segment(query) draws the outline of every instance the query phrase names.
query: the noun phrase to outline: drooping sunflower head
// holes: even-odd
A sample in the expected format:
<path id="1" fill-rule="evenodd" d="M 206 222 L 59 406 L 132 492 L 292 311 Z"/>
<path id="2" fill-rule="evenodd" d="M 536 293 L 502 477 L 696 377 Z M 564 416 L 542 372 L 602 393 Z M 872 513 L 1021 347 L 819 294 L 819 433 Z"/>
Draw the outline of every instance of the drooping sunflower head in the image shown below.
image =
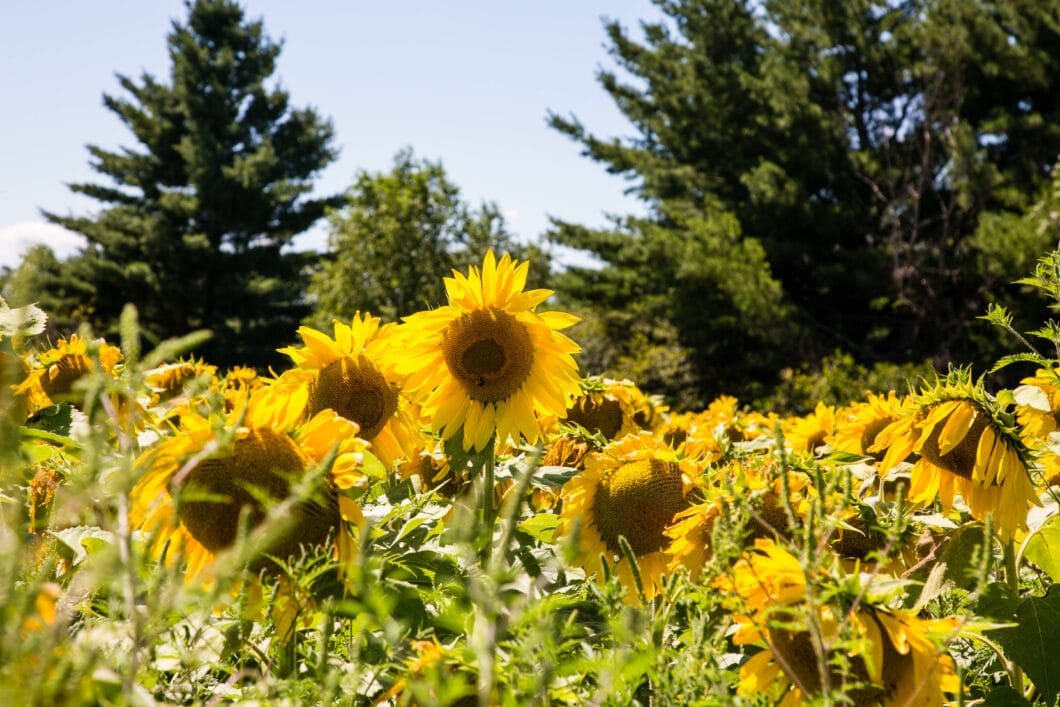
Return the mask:
<path id="1" fill-rule="evenodd" d="M 889 424 L 879 435 L 870 452 L 887 451 L 879 468 L 882 475 L 912 454 L 920 455 L 911 471 L 909 499 L 913 504 L 927 504 L 939 497 L 944 511 L 949 512 L 956 492 L 962 496 L 976 519 L 983 520 L 991 512 L 1002 536 L 1009 537 L 1018 530 L 1026 530 L 1026 517 L 1030 504 L 1039 504 L 1029 472 L 1030 452 L 1023 443 L 1012 418 L 982 387 L 981 381 L 972 382 L 967 371 L 958 369 L 937 382 L 933 387 L 918 394 L 904 416 Z"/>
<path id="2" fill-rule="evenodd" d="M 131 495 L 130 523 L 154 534 L 155 546 L 171 560 L 179 556 L 188 562 L 188 578 L 200 576 L 218 554 L 234 546 L 245 523 L 250 532 L 261 526 L 277 504 L 290 503 L 281 515 L 270 517 L 281 528 L 264 539 L 258 553 L 287 557 L 303 547 L 318 545 L 339 532 L 340 519 L 357 513 L 339 499 L 364 486 L 368 443 L 356 437 L 357 426 L 327 411 L 300 425 L 300 403 L 290 404 L 290 390 L 262 388 L 235 414 L 210 419 L 189 411 L 180 417 L 180 428 L 141 455 L 136 464 L 144 473 Z M 336 455 L 324 482 L 314 495 L 292 501 L 292 495 L 307 474 L 325 460 L 337 446 Z"/>
<path id="3" fill-rule="evenodd" d="M 16 393 L 24 396 L 29 402 L 32 412 L 51 406 L 70 394 L 76 382 L 96 368 L 98 364 L 108 374 L 113 374 L 123 357 L 120 349 L 101 340 L 89 342 L 74 334 L 68 339 L 63 338 L 53 347 L 30 358 L 28 362 L 30 370 L 27 376 L 16 388 Z"/>
<path id="4" fill-rule="evenodd" d="M 620 538 L 624 538 L 637 563 L 646 600 L 658 593 L 669 560 L 662 551 L 670 540 L 664 531 L 674 522 L 675 516 L 689 506 L 688 494 L 698 473 L 690 460 L 679 458 L 672 448 L 655 439 L 646 431 L 619 440 L 587 458 L 585 469 L 567 482 L 561 492 L 562 508 L 557 529 L 558 537 L 570 537 L 577 528 L 578 548 L 578 563 L 589 573 L 601 571 L 601 554 L 616 563 L 616 572 L 628 589 L 634 589 L 634 577 Z"/>
<path id="5" fill-rule="evenodd" d="M 446 440 L 462 431 L 464 449 L 483 449 L 496 433 L 502 439 L 536 441 L 541 435 L 539 415 L 564 415 L 571 399 L 579 393 L 577 367 L 572 355 L 581 349 L 559 331 L 578 321 L 573 315 L 534 311 L 551 294 L 551 290 L 524 290 L 529 263 L 515 264 L 507 254 L 498 262 L 489 251 L 480 270 L 472 266 L 466 276 L 458 272 L 445 280 L 449 305 L 407 316 L 397 332 L 391 360 L 395 371 L 404 378 L 404 389 L 422 405 L 423 413 Z"/>
<path id="6" fill-rule="evenodd" d="M 371 441 L 375 452 L 389 467 L 418 443 L 417 422 L 399 393 L 399 377 L 384 362 L 393 325 L 380 326 L 379 318 L 357 312 L 349 324 L 335 320 L 333 338 L 322 332 L 303 326 L 298 331 L 304 342 L 302 347 L 289 347 L 279 350 L 291 357 L 297 368 L 283 375 L 301 376 L 308 388 L 306 416 L 310 417 L 328 408 L 359 425 L 361 438 Z"/>
<path id="7" fill-rule="evenodd" d="M 797 702 L 823 693 L 822 675 L 826 673 L 831 689 L 839 689 L 856 705 L 946 704 L 945 693 L 959 690 L 953 662 L 940 646 L 955 635 L 957 620 L 922 621 L 913 615 L 876 606 L 872 593 L 860 594 L 860 583 L 849 592 L 860 596 L 856 604 L 839 589 L 842 579 L 813 576 L 815 583 L 829 581 L 834 591 L 815 590 L 815 597 L 829 596 L 828 603 L 806 601 L 808 574 L 794 554 L 768 540 L 759 539 L 730 570 L 713 583 L 737 609 L 734 642 L 740 645 L 763 643 L 765 648 L 741 666 L 738 693 L 745 696 L 769 694 L 779 702 Z M 820 651 L 815 649 L 808 623 L 811 618 L 816 626 Z M 837 660 L 839 650 L 845 653 L 842 661 Z"/>
<path id="8" fill-rule="evenodd" d="M 201 360 L 193 358 L 163 365 L 147 373 L 145 382 L 152 395 L 150 405 L 156 405 L 176 398 L 182 394 L 186 385 L 195 380 L 204 377 L 214 381 L 217 370 L 216 366 L 207 364 Z"/>
<path id="9" fill-rule="evenodd" d="M 868 449 L 875 443 L 877 435 L 890 423 L 904 416 L 906 407 L 909 403 L 908 399 L 899 397 L 894 391 L 889 391 L 886 396 L 869 392 L 865 401 L 857 401 L 837 411 L 835 418 L 835 429 L 829 443 L 836 449 L 854 454 L 869 455 Z M 877 453 L 877 461 L 882 460 L 882 454 Z"/>

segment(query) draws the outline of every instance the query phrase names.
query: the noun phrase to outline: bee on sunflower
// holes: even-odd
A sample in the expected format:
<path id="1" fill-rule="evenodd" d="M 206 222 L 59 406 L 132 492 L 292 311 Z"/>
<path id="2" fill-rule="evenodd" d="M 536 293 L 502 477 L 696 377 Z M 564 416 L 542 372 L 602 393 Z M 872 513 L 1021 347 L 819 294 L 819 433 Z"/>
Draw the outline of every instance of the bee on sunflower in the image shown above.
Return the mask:
<path id="1" fill-rule="evenodd" d="M 395 372 L 403 377 L 403 387 L 422 408 L 422 413 L 446 441 L 461 433 L 463 450 L 482 450 L 496 438 L 535 442 L 542 436 L 539 415 L 563 416 L 580 391 L 578 369 L 573 357 L 581 348 L 559 331 L 577 323 L 577 317 L 561 312 L 536 312 L 537 307 L 553 293 L 545 288 L 524 291 L 529 263 L 515 264 L 507 253 L 498 261 L 490 250 L 480 268 L 470 266 L 467 276 L 457 271 L 445 281 L 449 305 L 406 316 L 396 332 L 392 360 Z"/>
<path id="2" fill-rule="evenodd" d="M 981 380 L 973 383 L 967 369 L 958 369 L 936 382 L 931 388 L 916 395 L 904 416 L 892 422 L 881 431 L 868 452 L 886 452 L 879 468 L 885 474 L 911 455 L 918 455 L 910 473 L 909 501 L 916 505 L 931 504 L 937 496 L 945 513 L 951 509 L 955 494 L 959 493 L 969 507 L 972 516 L 982 522 L 990 513 L 1002 537 L 1009 540 L 1018 532 L 1027 530 L 1026 518 L 1030 505 L 1040 505 L 1030 473 L 1031 453 L 1022 441 L 1014 419 L 983 388 Z"/>

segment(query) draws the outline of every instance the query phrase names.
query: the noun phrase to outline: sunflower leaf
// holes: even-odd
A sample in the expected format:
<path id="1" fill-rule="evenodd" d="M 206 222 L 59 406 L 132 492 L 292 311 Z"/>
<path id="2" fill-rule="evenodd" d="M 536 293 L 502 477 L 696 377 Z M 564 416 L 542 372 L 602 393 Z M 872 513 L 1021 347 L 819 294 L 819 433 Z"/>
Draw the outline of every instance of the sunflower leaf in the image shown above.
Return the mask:
<path id="1" fill-rule="evenodd" d="M 1037 566 L 1051 577 L 1054 582 L 1060 582 L 1060 516 L 1054 515 L 1045 521 L 1039 529 L 1027 538 L 1023 551 L 1023 557 Z"/>
<path id="2" fill-rule="evenodd" d="M 44 331 L 47 319 L 47 314 L 35 304 L 30 304 L 23 307 L 12 308 L 0 297 L 0 338 L 5 337 L 28 336 L 40 334 Z"/>
<path id="3" fill-rule="evenodd" d="M 1029 597 L 1019 602 L 1013 616 L 1019 626 L 1012 628 L 1005 628 L 990 632 L 992 637 L 1001 645 L 1006 655 L 1020 667 L 1032 681 L 1047 704 L 1054 705 L 1060 693 L 1060 666 L 1055 659 L 1054 648 L 1060 641 L 1060 585 L 1053 585 L 1043 597 Z"/>

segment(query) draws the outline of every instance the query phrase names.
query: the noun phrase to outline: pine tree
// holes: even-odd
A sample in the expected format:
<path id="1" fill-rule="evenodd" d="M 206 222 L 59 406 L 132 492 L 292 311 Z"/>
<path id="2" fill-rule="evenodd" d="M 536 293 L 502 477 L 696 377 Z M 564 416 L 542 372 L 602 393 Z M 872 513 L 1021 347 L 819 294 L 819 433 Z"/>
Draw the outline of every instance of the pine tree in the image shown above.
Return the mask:
<path id="1" fill-rule="evenodd" d="M 991 355 L 974 336 L 991 287 L 1021 272 L 985 272 L 982 251 L 989 239 L 975 236 L 987 213 L 1019 213 L 1039 195 L 1060 147 L 1060 28 L 1053 3 L 1011 0 L 990 4 L 949 0 L 831 2 L 827 0 L 656 0 L 663 18 L 642 24 L 640 40 L 614 21 L 605 25 L 617 69 L 602 71 L 597 78 L 638 132 L 630 138 L 597 137 L 574 117 L 549 116 L 553 126 L 579 143 L 587 156 L 631 180 L 631 189 L 649 204 L 651 216 L 635 228 L 594 235 L 568 224 L 557 224 L 554 241 L 595 253 L 610 268 L 627 269 L 614 255 L 630 248 L 670 250 L 687 238 L 674 214 L 735 218 L 740 240 L 763 252 L 756 277 L 776 279 L 789 328 L 762 363 L 779 370 L 844 348 L 862 361 L 974 360 L 989 365 Z M 685 271 L 713 272 L 714 314 L 693 322 L 681 312 L 680 300 L 688 296 L 675 271 L 653 265 L 634 268 L 622 278 L 661 282 L 651 293 L 670 303 L 667 314 L 691 351 L 726 333 L 725 319 L 741 315 L 719 253 L 707 253 L 703 260 L 682 260 Z M 705 394 L 736 390 L 757 374 L 735 358 L 730 378 L 714 378 L 726 363 L 710 353 L 697 365 Z M 1036 254 L 1049 245 L 1040 238 L 1024 238 L 1011 246 Z M 575 270 L 570 277 L 591 282 L 608 279 Z M 600 289 L 580 296 L 606 303 Z"/>
<path id="2" fill-rule="evenodd" d="M 267 366 L 282 361 L 275 349 L 287 342 L 309 309 L 304 297 L 310 254 L 286 251 L 295 236 L 310 228 L 339 197 L 308 198 L 316 173 L 336 158 L 331 124 L 312 110 L 291 108 L 288 94 L 271 81 L 282 46 L 265 35 L 261 21 L 250 21 L 234 0 L 197 0 L 187 3 L 187 20 L 174 23 L 168 41 L 171 68 L 168 82 L 145 73 L 138 81 L 118 75 L 127 97 L 104 96 L 104 105 L 119 117 L 136 138 L 140 148 L 111 151 L 89 145 L 93 169 L 109 179 L 110 184 L 71 184 L 70 188 L 106 205 L 96 217 L 59 216 L 45 211 L 46 218 L 85 235 L 90 245 L 68 265 L 68 276 L 90 290 L 91 321 L 101 334 L 111 333 L 125 302 L 135 303 L 147 334 L 160 339 L 207 327 L 215 335 L 200 354 L 217 365 Z"/>

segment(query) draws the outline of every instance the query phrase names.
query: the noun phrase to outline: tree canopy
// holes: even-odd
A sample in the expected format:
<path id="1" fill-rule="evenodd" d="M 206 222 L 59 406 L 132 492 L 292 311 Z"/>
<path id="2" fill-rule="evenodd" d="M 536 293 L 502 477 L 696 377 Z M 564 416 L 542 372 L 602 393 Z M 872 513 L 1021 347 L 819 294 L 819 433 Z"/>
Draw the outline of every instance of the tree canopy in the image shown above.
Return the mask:
<path id="1" fill-rule="evenodd" d="M 44 212 L 49 220 L 86 235 L 89 245 L 66 265 L 66 275 L 87 293 L 89 321 L 104 335 L 113 329 L 126 302 L 135 303 L 146 333 L 160 339 L 206 327 L 215 335 L 202 354 L 218 365 L 242 364 L 263 367 L 283 359 L 275 351 L 310 310 L 304 298 L 309 254 L 290 251 L 292 239 L 310 227 L 339 197 L 310 198 L 314 176 L 337 156 L 331 124 L 311 109 L 292 109 L 287 92 L 272 80 L 282 45 L 265 35 L 262 22 L 249 20 L 234 0 L 197 0 L 186 3 L 187 20 L 174 22 L 168 40 L 171 73 L 166 81 L 145 73 L 138 79 L 118 75 L 126 97 L 104 96 L 104 104 L 130 129 L 138 144 L 113 151 L 89 145 L 94 170 L 109 180 L 106 184 L 72 183 L 70 189 L 99 201 L 104 208 L 95 216 L 65 216 Z"/>
<path id="2" fill-rule="evenodd" d="M 1049 245 L 1045 235 L 1002 227 L 1040 197 L 1060 148 L 1060 22 L 1051 3 L 1014 0 L 990 4 L 952 0 L 835 3 L 824 0 L 656 0 L 663 18 L 641 24 L 639 37 L 614 21 L 604 24 L 616 67 L 599 71 L 599 82 L 634 126 L 634 136 L 601 138 L 575 118 L 550 113 L 550 124 L 579 143 L 585 155 L 631 180 L 631 189 L 649 204 L 651 218 L 625 220 L 603 233 L 559 222 L 550 236 L 558 243 L 592 252 L 605 263 L 601 271 L 574 267 L 557 286 L 584 302 L 611 307 L 615 282 L 629 282 L 622 296 L 649 303 L 671 322 L 694 361 L 696 384 L 703 395 L 749 390 L 763 372 L 818 359 L 838 347 L 865 361 L 987 361 L 996 350 L 976 316 L 984 312 L 990 292 L 1000 296 Z M 703 232 L 689 223 L 723 224 L 734 249 L 696 246 Z M 658 253 L 658 257 L 628 259 L 629 252 Z M 1009 254 L 1000 263 L 988 255 L 999 251 Z"/>
<path id="3" fill-rule="evenodd" d="M 384 173 L 359 172 L 345 195 L 345 204 L 328 215 L 329 245 L 313 275 L 308 294 L 316 309 L 310 323 L 325 327 L 333 318 L 348 319 L 357 311 L 370 312 L 391 322 L 419 310 L 444 304 L 446 300 L 443 278 L 450 276 L 453 269 L 466 270 L 468 265 L 480 263 L 487 249 L 509 253 L 520 259 L 533 258 L 532 275 L 539 284 L 548 276 L 548 260 L 541 250 L 515 242 L 497 205 L 488 202 L 475 209 L 461 198 L 459 188 L 451 181 L 441 163 L 415 157 L 411 148 L 395 154 L 392 170 Z"/>

